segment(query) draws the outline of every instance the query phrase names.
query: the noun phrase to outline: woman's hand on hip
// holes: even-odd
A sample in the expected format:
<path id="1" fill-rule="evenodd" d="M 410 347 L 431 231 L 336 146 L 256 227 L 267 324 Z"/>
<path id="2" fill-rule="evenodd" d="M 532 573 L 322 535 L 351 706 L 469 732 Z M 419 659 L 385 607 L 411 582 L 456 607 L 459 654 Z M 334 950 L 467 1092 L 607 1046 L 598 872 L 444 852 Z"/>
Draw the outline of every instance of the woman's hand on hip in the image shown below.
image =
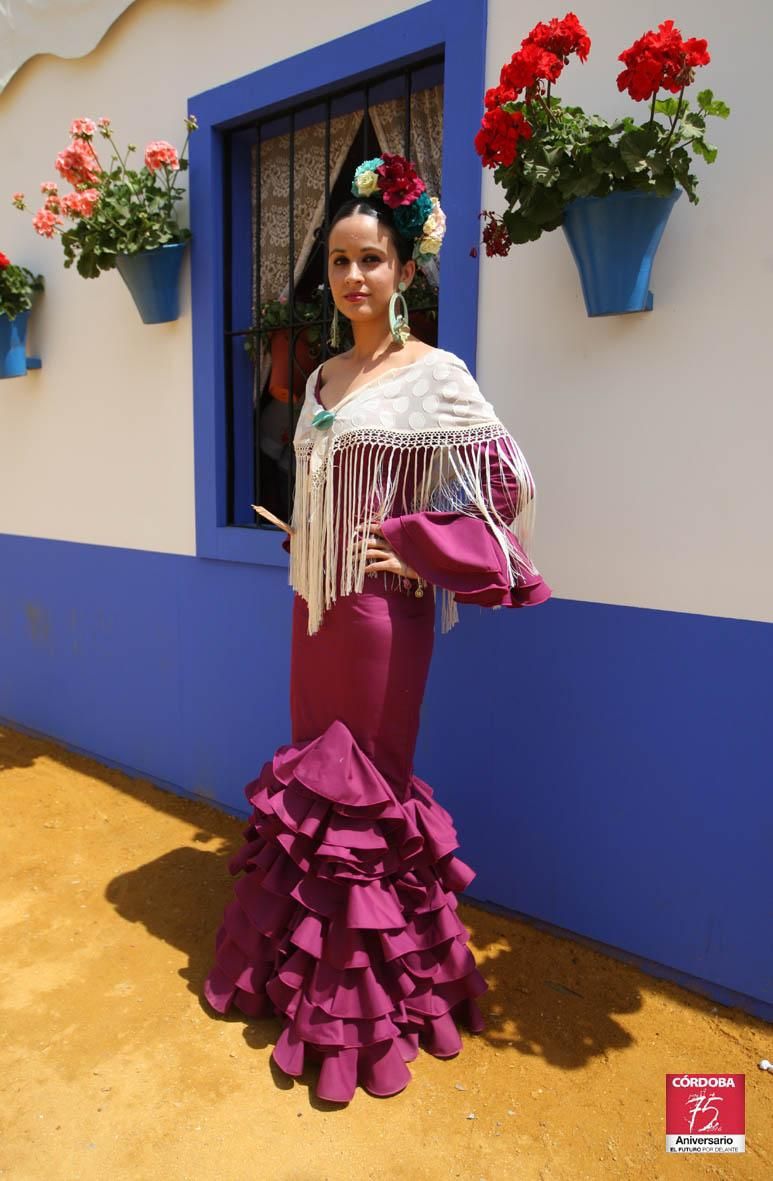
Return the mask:
<path id="1" fill-rule="evenodd" d="M 365 566 L 365 574 L 390 573 L 417 580 L 419 576 L 417 572 L 399 557 L 384 536 L 380 524 L 372 523 L 369 530 L 369 535 L 365 538 L 366 550 L 366 558 L 370 559 L 370 563 Z M 361 532 L 363 527 L 357 526 L 357 532 Z"/>

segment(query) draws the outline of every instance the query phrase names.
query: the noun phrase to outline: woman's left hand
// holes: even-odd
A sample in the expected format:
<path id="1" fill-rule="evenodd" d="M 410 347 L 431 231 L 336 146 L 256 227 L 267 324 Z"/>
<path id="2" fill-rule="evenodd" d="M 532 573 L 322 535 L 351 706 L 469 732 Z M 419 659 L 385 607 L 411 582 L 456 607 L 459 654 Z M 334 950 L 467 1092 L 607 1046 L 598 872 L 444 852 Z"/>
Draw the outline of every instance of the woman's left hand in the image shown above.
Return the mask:
<path id="1" fill-rule="evenodd" d="M 400 576 L 418 580 L 419 576 L 417 572 L 397 555 L 384 536 L 380 525 L 372 523 L 370 527 L 369 535 L 366 539 L 366 557 L 372 560 L 365 566 L 365 574 L 376 574 L 380 572 L 396 574 Z M 361 531 L 362 526 L 357 526 L 357 532 Z"/>

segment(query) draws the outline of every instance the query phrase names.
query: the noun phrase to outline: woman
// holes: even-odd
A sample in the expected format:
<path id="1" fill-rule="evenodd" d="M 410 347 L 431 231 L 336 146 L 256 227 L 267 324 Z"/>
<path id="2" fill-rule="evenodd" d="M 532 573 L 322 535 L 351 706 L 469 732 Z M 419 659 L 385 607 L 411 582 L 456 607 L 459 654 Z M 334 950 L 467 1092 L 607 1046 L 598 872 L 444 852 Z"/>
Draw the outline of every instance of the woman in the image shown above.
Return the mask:
<path id="1" fill-rule="evenodd" d="M 456 1021 L 477 1033 L 485 1026 L 475 998 L 487 989 L 468 945 L 469 932 L 456 915 L 457 895 L 475 875 L 453 852 L 459 846 L 451 818 L 412 768 L 419 716 L 434 641 L 435 591 L 443 597 L 443 631 L 457 622 L 457 602 L 520 608 L 545 601 L 552 593 L 527 555 L 534 510 L 534 484 L 525 459 L 459 357 L 413 338 L 396 304 L 419 264 L 431 268 L 443 239 L 444 216 L 407 160 L 386 153 L 356 169 L 351 200 L 335 214 L 328 237 L 328 275 L 335 308 L 332 344 L 336 344 L 339 312 L 351 320 L 355 346 L 317 367 L 310 377 L 294 440 L 296 474 L 289 575 L 293 588 L 291 675 L 292 743 L 281 747 L 244 792 L 254 808 L 241 850 L 228 863 L 236 885 L 216 938 L 215 962 L 203 987 L 207 1000 L 220 1013 L 234 1005 L 250 1017 L 281 1015 L 283 1027 L 272 1056 L 283 1072 L 298 1077 L 310 1060 L 320 1063 L 317 1097 L 347 1103 L 359 1084 L 376 1096 L 396 1094 L 411 1080 L 408 1063 L 421 1046 L 438 1057 L 454 1057 L 462 1047 Z"/>

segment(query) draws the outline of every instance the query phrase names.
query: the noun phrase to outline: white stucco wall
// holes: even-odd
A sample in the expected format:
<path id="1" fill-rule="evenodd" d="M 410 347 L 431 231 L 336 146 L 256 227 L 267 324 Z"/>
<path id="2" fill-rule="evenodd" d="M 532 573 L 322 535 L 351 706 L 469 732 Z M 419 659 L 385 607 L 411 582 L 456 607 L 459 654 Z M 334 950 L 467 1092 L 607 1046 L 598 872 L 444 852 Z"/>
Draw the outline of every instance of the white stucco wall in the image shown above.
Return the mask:
<path id="1" fill-rule="evenodd" d="M 297 19 L 266 20 L 264 7 L 249 0 L 137 0 L 114 24 L 96 49 L 83 59 L 65 60 L 43 55 L 27 62 L 0 95 L 0 157 L 4 161 L 0 194 L 0 249 L 16 261 L 44 274 L 48 287 L 31 320 L 30 352 L 42 356 L 43 368 L 19 380 L 0 381 L 0 532 L 177 553 L 195 554 L 191 333 L 189 261 L 183 264 L 181 318 L 170 324 L 144 325 L 117 271 L 88 281 L 62 266 L 61 244 L 36 236 L 29 216 L 11 206 L 11 193 L 23 190 L 33 210 L 41 205 L 40 181 L 59 178 L 53 166 L 56 153 L 68 144 L 70 120 L 75 116 L 111 117 L 119 146 L 138 144 L 137 162 L 148 139 L 166 139 L 182 148 L 187 97 L 413 6 L 381 0 L 364 7 L 355 0 L 337 0 L 332 4 L 296 3 Z M 179 207 L 181 221 L 188 222 L 187 198 Z"/>
<path id="2" fill-rule="evenodd" d="M 713 60 L 698 76 L 733 108 L 729 122 L 716 121 L 709 137 L 721 149 L 713 167 L 698 162 L 701 203 L 692 208 L 684 196 L 675 207 L 654 267 L 655 310 L 648 314 L 592 320 L 585 316 L 577 275 L 561 230 L 507 257 L 481 260 L 478 379 L 522 444 L 539 484 L 536 561 L 561 597 L 773 621 L 773 533 L 768 519 L 773 496 L 770 299 L 773 253 L 766 203 L 771 178 L 763 89 L 773 28 L 773 9 L 757 0 L 746 6 L 754 27 L 691 0 L 666 13 L 632 3 L 587 0 L 579 13 L 593 40 L 590 60 L 569 66 L 557 90 L 564 98 L 605 114 L 645 112 L 616 91 L 617 54 L 656 21 L 672 15 L 686 35 L 707 36 Z M 30 351 L 40 351 L 44 369 L 20 381 L 0 381 L 0 532 L 189 554 L 195 553 L 189 269 L 183 275 L 183 315 L 175 324 L 144 326 L 116 272 L 89 283 L 61 266 L 61 248 L 34 235 L 29 219 L 12 208 L 9 195 L 19 188 L 36 204 L 41 179 L 54 179 L 53 160 L 75 115 L 111 116 L 121 144 L 163 137 L 182 146 L 186 97 L 409 7 L 381 0 L 364 8 L 353 0 L 325 5 L 295 2 L 297 20 L 267 21 L 251 0 L 137 0 L 88 57 L 72 61 L 43 56 L 28 62 L 0 95 L 0 152 L 4 162 L 0 210 L 0 250 L 46 275 L 47 292 L 34 315 Z M 535 22 L 555 14 L 541 4 L 489 0 L 487 85 L 496 85 L 500 67 Z M 481 207 L 502 209 L 501 195 L 486 172 Z"/>
<path id="3" fill-rule="evenodd" d="M 771 380 L 773 243 L 768 205 L 773 178 L 765 97 L 773 8 L 762 0 L 747 0 L 742 21 L 733 7 L 683 0 L 671 7 L 585 0 L 577 12 L 593 42 L 588 62 L 569 65 L 555 90 L 564 100 L 609 117 L 629 111 L 643 121 L 646 107 L 617 92 L 618 54 L 658 21 L 672 17 L 685 35 L 707 38 L 713 62 L 697 72 L 695 92 L 707 86 L 732 107 L 729 121 L 712 120 L 708 137 L 720 150 L 713 166 L 697 161 L 700 203 L 693 207 L 683 195 L 675 205 L 655 262 L 653 312 L 590 320 L 585 313 L 576 269 L 561 230 L 499 258 L 483 260 L 478 378 L 510 413 L 509 423 L 523 443 L 538 482 L 538 564 L 563 597 L 773 621 L 773 384 Z M 487 83 L 496 86 L 501 66 L 536 22 L 564 12 L 534 0 L 517 5 L 494 0 L 489 9 Z M 505 207 L 488 174 L 484 191 L 486 208 Z M 512 328 L 502 332 L 503 316 Z"/>

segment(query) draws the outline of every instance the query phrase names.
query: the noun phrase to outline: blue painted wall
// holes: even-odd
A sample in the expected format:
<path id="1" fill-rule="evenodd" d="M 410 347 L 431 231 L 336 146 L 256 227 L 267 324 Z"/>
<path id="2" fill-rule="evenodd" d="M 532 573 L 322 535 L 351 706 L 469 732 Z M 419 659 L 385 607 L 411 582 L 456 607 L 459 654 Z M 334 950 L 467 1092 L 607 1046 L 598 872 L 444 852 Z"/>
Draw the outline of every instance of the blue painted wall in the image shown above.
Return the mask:
<path id="1" fill-rule="evenodd" d="M 768 874 L 773 815 L 769 670 L 773 661 L 773 627 L 766 624 L 553 599 L 539 608 L 514 611 L 462 608 L 458 628 L 437 638 L 415 767 L 456 819 L 463 858 L 478 872 L 467 893 L 663 965 L 663 975 L 708 981 L 710 995 L 733 1001 L 773 1020 L 773 955 Z M 0 534 L 0 717 L 94 755 L 179 793 L 197 795 L 246 816 L 243 788 L 278 745 L 289 740 L 288 672 L 291 595 L 284 569 Z"/>

